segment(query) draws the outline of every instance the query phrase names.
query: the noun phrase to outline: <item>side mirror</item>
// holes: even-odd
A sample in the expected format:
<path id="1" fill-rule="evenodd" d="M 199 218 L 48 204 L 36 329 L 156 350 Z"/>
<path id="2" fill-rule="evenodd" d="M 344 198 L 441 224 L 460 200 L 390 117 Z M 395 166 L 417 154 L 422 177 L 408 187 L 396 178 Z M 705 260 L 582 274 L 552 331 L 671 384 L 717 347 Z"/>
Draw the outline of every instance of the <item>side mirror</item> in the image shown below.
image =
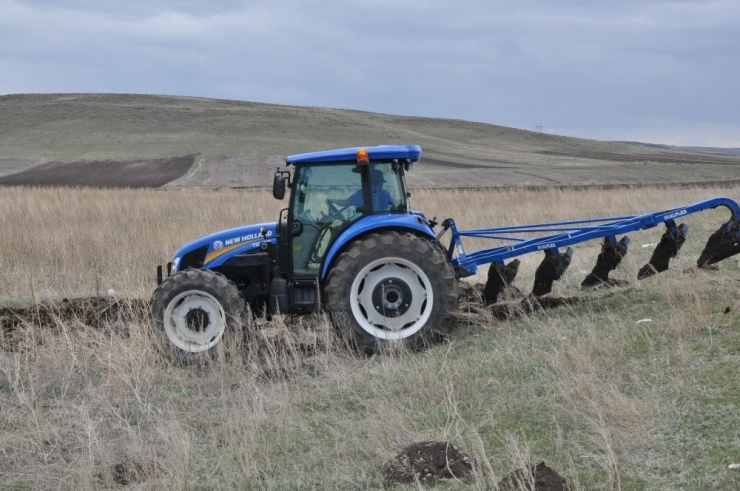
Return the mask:
<path id="1" fill-rule="evenodd" d="M 275 199 L 282 200 L 285 195 L 287 180 L 285 174 L 277 171 L 274 177 L 273 188 L 273 196 Z"/>

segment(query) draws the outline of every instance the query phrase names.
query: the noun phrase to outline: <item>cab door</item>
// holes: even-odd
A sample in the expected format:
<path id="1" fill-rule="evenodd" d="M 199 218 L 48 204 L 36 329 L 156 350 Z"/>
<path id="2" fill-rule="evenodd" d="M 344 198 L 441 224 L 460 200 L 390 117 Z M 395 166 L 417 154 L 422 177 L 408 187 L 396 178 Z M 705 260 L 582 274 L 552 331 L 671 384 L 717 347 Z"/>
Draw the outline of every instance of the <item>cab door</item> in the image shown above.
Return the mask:
<path id="1" fill-rule="evenodd" d="M 355 163 L 341 164 L 331 164 L 297 165 L 294 181 L 295 190 L 291 207 L 291 221 L 300 232 L 292 234 L 290 247 L 292 263 L 293 278 L 317 277 L 324 257 L 331 242 L 346 226 L 365 215 L 367 186 L 363 186 L 363 171 Z"/>

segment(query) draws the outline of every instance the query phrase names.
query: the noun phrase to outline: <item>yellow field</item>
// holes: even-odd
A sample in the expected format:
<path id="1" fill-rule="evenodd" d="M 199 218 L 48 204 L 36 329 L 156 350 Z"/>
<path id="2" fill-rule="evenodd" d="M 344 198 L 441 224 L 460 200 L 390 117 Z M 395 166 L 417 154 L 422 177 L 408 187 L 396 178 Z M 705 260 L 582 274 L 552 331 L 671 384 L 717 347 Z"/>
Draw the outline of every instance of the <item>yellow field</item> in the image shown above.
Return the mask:
<path id="1" fill-rule="evenodd" d="M 268 190 L 177 190 L 173 191 L 28 188 L 0 188 L 0 302 L 95 295 L 112 287 L 124 297 L 148 298 L 155 285 L 155 267 L 170 260 L 174 251 L 186 242 L 216 231 L 245 224 L 275 221 L 281 208 L 287 205 L 287 201 L 275 201 Z M 564 191 L 555 189 L 541 192 L 508 189 L 504 190 L 416 191 L 412 193 L 412 207 L 440 221 L 448 217 L 455 218 L 459 228 L 474 228 L 657 211 L 689 203 L 712 196 L 726 194 L 738 201 L 740 190 L 714 189 L 645 189 Z M 716 227 L 727 218 L 726 210 L 687 217 L 693 242 L 693 223 Z M 587 261 L 595 261 L 599 242 L 577 246 L 577 260 L 593 254 Z M 469 249 L 492 246 L 490 242 L 465 242 Z M 633 234 L 653 243 L 656 231 Z M 530 254 L 523 263 L 536 265 L 540 258 Z M 629 254 L 641 251 L 635 246 Z"/>

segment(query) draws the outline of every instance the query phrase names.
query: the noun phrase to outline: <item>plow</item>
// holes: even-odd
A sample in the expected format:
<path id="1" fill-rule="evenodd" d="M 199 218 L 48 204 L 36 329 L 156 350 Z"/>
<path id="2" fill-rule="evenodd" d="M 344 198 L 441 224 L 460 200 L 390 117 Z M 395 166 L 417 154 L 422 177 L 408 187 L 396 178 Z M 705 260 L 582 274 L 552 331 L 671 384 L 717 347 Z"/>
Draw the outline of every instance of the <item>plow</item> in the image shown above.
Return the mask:
<path id="1" fill-rule="evenodd" d="M 663 226 L 664 232 L 648 263 L 638 270 L 638 281 L 666 271 L 688 238 L 688 225 L 676 222 L 689 215 L 717 207 L 728 208 L 731 217 L 710 236 L 695 265 L 705 269 L 740 252 L 740 205 L 727 197 L 718 197 L 671 209 L 640 214 L 466 230 L 459 229 L 451 217 L 440 223 L 411 208 L 404 175 L 420 162 L 421 148 L 413 144 L 351 148 L 295 155 L 285 158 L 290 170 L 276 170 L 272 196 L 281 201 L 290 189 L 288 206 L 280 211 L 278 221 L 245 226 L 214 233 L 181 246 L 166 267 L 157 268 L 158 285 L 151 299 L 151 312 L 156 332 L 168 356 L 183 363 L 213 356 L 224 337 L 237 335 L 239 325 L 249 325 L 248 316 L 258 312 L 266 316 L 327 311 L 336 328 L 345 332 L 359 351 L 371 354 L 390 342 L 401 342 L 413 351 L 423 349 L 444 339 L 453 328 L 460 295 L 459 280 L 475 274 L 479 266 L 490 265 L 482 297 L 486 305 L 494 305 L 516 277 L 521 263 L 517 257 L 533 253 L 543 254 L 528 300 L 543 301 L 570 265 L 574 254 L 573 245 L 594 240 L 602 241 L 596 264 L 580 285 L 583 289 L 620 283 L 608 277 L 628 253 L 630 242 L 629 233 Z M 463 238 L 495 240 L 495 246 L 468 252 L 463 245 Z"/>
<path id="2" fill-rule="evenodd" d="M 628 252 L 630 240 L 626 233 L 649 229 L 664 224 L 665 230 L 650 259 L 638 272 L 637 279 L 641 280 L 667 270 L 671 259 L 675 258 L 688 236 L 688 226 L 683 223 L 677 225 L 674 219 L 709 209 L 725 207 L 731 211 L 731 218 L 710 236 L 697 262 L 697 268 L 707 268 L 740 252 L 740 208 L 735 201 L 724 197 L 716 197 L 693 204 L 668 210 L 637 215 L 610 217 L 471 230 L 458 230 L 453 219 L 448 219 L 443 224 L 443 229 L 438 238 L 447 230 L 451 230 L 452 236 L 447 252 L 448 259 L 461 277 L 474 275 L 478 265 L 491 263 L 488 279 L 483 295 L 487 304 L 495 304 L 499 294 L 512 283 L 517 273 L 520 262 L 516 260 L 504 265 L 506 259 L 538 251 L 544 251 L 544 258 L 536 270 L 532 296 L 539 297 L 551 292 L 553 283 L 561 277 L 571 262 L 574 252 L 569 246 L 595 239 L 603 239 L 601 251 L 594 267 L 581 284 L 583 288 L 614 284 L 608 274 L 617 267 Z M 494 239 L 511 243 L 500 247 L 481 250 L 466 254 L 462 244 L 462 237 Z M 567 247 L 566 252 L 558 252 L 561 247 Z"/>

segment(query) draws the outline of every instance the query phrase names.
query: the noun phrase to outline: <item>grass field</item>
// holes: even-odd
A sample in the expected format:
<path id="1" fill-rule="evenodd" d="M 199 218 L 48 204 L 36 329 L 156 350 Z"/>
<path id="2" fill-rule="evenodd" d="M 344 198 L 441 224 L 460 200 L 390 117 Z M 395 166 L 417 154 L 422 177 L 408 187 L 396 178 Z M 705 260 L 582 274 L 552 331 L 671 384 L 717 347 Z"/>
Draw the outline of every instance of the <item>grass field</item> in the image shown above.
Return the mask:
<path id="1" fill-rule="evenodd" d="M 500 322 L 475 301 L 463 301 L 457 328 L 447 343 L 416 355 L 395 350 L 370 359 L 355 356 L 322 316 L 304 319 L 312 328 L 293 330 L 281 318 L 270 324 L 258 319 L 249 328 L 256 333 L 247 349 L 215 365 L 184 368 L 171 365 L 156 352 L 146 317 L 121 329 L 90 329 L 72 320 L 60 320 L 54 328 L 25 327 L 20 345 L 0 352 L 0 489 L 89 489 L 130 487 L 134 489 L 381 489 L 380 466 L 411 442 L 446 439 L 479 462 L 474 482 L 442 484 L 438 489 L 490 489 L 511 470 L 543 460 L 565 477 L 573 490 L 689 490 L 740 489 L 740 470 L 728 467 L 740 461 L 740 394 L 740 264 L 736 256 L 721 263 L 718 271 L 689 271 L 710 233 L 728 218 L 724 209 L 687 217 L 690 237 L 668 272 L 638 283 L 636 272 L 650 257 L 648 244 L 658 242 L 662 229 L 633 234 L 630 252 L 612 277 L 630 281 L 629 287 L 581 293 L 578 286 L 600 251 L 598 242 L 576 246 L 575 260 L 552 294 L 579 297 L 577 304 Z M 148 298 L 154 286 L 154 267 L 166 261 L 180 244 L 214 230 L 275 219 L 284 205 L 261 190 L 130 190 L 0 188 L 0 304 L 9 305 L 94 295 L 113 287 L 123 298 Z M 413 191 L 412 206 L 440 219 L 451 216 L 464 228 L 660 210 L 722 193 L 740 201 L 740 189 L 639 189 L 568 191 L 552 189 L 541 192 L 508 190 Z M 525 256 L 515 286 L 529 292 L 540 255 Z M 470 283 L 485 281 L 483 269 Z"/>

